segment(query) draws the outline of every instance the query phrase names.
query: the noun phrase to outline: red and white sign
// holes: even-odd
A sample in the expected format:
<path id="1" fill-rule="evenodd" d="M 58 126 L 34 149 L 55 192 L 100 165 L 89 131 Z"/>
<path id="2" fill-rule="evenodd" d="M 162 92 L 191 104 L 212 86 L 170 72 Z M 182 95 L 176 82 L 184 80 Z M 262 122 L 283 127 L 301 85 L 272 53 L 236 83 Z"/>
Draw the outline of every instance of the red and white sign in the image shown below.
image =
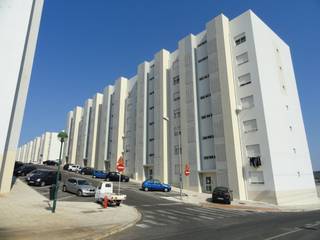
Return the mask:
<path id="1" fill-rule="evenodd" d="M 123 172 L 125 168 L 124 163 L 123 157 L 122 156 L 118 159 L 116 168 L 118 172 Z"/>
<path id="2" fill-rule="evenodd" d="M 189 164 L 186 164 L 185 167 L 185 171 L 184 172 L 185 176 L 189 176 L 190 174 L 190 168 Z"/>

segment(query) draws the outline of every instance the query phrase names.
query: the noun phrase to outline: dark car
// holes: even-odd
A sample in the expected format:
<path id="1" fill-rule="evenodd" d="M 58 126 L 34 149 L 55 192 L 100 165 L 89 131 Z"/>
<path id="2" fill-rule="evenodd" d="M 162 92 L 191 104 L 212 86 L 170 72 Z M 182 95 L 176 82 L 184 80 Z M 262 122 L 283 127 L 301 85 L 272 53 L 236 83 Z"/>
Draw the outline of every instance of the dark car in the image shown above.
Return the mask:
<path id="1" fill-rule="evenodd" d="M 117 172 L 108 172 L 105 178 L 106 181 L 119 181 L 119 173 Z M 129 182 L 129 177 L 121 174 L 121 181 L 124 182 Z"/>
<path id="2" fill-rule="evenodd" d="M 70 165 L 71 164 L 66 164 L 63 166 L 63 170 L 68 170 Z"/>
<path id="3" fill-rule="evenodd" d="M 16 161 L 14 166 L 14 170 L 15 170 L 19 168 L 24 165 L 24 163 L 17 161 Z"/>
<path id="4" fill-rule="evenodd" d="M 79 172 L 80 174 L 85 175 L 93 175 L 94 169 L 89 167 L 86 167 L 82 168 Z"/>
<path id="5" fill-rule="evenodd" d="M 56 183 L 57 173 L 58 172 L 54 171 L 43 170 L 41 171 L 28 177 L 27 178 L 26 180 L 29 185 L 33 185 L 42 186 L 54 184 Z M 60 181 L 61 179 L 61 174 L 59 179 Z"/>
<path id="6" fill-rule="evenodd" d="M 217 187 L 213 190 L 212 197 L 212 202 L 223 202 L 227 204 L 230 204 L 233 199 L 232 192 L 229 188 L 225 187 Z"/>
<path id="7" fill-rule="evenodd" d="M 30 164 L 25 164 L 27 165 L 22 165 L 22 166 L 14 170 L 14 175 L 17 176 L 25 176 L 32 171 L 36 169 L 36 167 L 35 166 Z"/>

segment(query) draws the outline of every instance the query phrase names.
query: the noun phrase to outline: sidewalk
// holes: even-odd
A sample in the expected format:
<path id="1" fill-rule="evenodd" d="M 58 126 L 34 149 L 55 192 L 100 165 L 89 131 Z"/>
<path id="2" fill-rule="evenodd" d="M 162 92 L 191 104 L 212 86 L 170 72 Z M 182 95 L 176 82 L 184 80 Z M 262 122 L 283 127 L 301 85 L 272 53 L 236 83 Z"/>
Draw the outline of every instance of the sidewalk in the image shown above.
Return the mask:
<path id="1" fill-rule="evenodd" d="M 117 207 L 109 207 L 105 209 L 99 204 L 92 202 L 68 202 L 58 201 L 55 214 L 51 213 L 50 202 L 43 196 L 18 179 L 11 192 L 6 195 L 0 195 L 0 240 L 17 240 L 21 239 L 26 240 L 50 239 L 54 240 L 59 239 L 69 240 L 76 239 L 100 239 L 134 225 L 141 217 L 140 213 L 135 208 L 124 205 Z"/>
<path id="2" fill-rule="evenodd" d="M 246 211 L 267 212 L 280 212 L 278 211 L 287 212 L 307 211 L 320 210 L 320 199 L 317 203 L 306 205 L 295 205 L 279 206 L 263 202 L 243 200 L 234 199 L 230 205 L 224 204 L 212 203 L 211 200 L 212 196 L 208 193 L 201 193 L 193 191 L 183 189 L 182 193 L 182 201 L 180 196 L 172 196 L 164 197 L 165 199 L 177 202 L 182 202 L 190 204 L 193 204 L 205 207 L 219 208 L 226 209 L 234 209 Z M 172 186 L 172 192 L 180 193 L 180 189 Z M 140 184 L 143 183 L 140 181 L 130 179 L 132 182 Z"/>

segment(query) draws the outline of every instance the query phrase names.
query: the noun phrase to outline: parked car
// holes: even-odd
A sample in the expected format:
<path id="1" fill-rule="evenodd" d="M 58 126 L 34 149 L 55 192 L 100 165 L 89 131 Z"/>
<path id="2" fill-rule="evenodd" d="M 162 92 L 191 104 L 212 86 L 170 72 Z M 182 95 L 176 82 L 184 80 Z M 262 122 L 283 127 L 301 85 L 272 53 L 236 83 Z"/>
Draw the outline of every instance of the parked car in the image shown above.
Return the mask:
<path id="1" fill-rule="evenodd" d="M 225 187 L 215 187 L 212 193 L 212 202 L 223 202 L 227 204 L 230 204 L 233 199 L 232 191 L 229 188 Z"/>
<path id="2" fill-rule="evenodd" d="M 108 172 L 105 178 L 106 181 L 119 181 L 119 173 L 117 172 Z M 124 182 L 129 182 L 129 177 L 121 174 L 121 181 Z"/>
<path id="3" fill-rule="evenodd" d="M 34 185 L 43 186 L 47 185 L 56 184 L 57 172 L 58 171 L 41 170 L 41 171 L 28 177 L 27 178 L 26 180 L 29 185 Z M 59 179 L 60 181 L 61 179 L 61 174 Z"/>
<path id="4" fill-rule="evenodd" d="M 87 180 L 80 178 L 70 178 L 64 183 L 63 187 L 63 191 L 66 192 L 66 191 L 74 193 L 78 195 L 79 196 L 94 196 L 96 188 L 90 184 Z"/>
<path id="5" fill-rule="evenodd" d="M 82 168 L 79 172 L 80 174 L 85 175 L 93 175 L 93 173 L 94 169 L 89 167 L 86 167 Z"/>
<path id="6" fill-rule="evenodd" d="M 31 176 L 35 174 L 37 174 L 43 171 L 43 169 L 36 169 L 30 172 L 26 175 L 27 177 Z"/>
<path id="7" fill-rule="evenodd" d="M 33 165 L 29 164 L 24 164 L 26 165 L 23 165 L 15 170 L 14 173 L 15 176 L 25 176 L 32 171 L 36 169 L 37 168 Z"/>
<path id="8" fill-rule="evenodd" d="M 79 172 L 81 170 L 81 166 L 80 165 L 70 164 L 68 167 L 68 171 L 77 172 Z"/>
<path id="9" fill-rule="evenodd" d="M 14 166 L 14 170 L 15 170 L 24 165 L 25 164 L 19 161 L 16 161 Z"/>
<path id="10" fill-rule="evenodd" d="M 159 191 L 170 192 L 171 190 L 171 186 L 169 184 L 161 183 L 159 180 L 155 179 L 151 179 L 149 180 L 145 180 L 142 184 L 142 189 L 145 191 L 150 191 L 148 190 L 155 191 Z"/>
<path id="11" fill-rule="evenodd" d="M 95 178 L 105 179 L 107 174 L 108 173 L 101 170 L 93 170 L 92 177 Z"/>
<path id="12" fill-rule="evenodd" d="M 63 166 L 63 170 L 68 170 L 70 165 L 71 164 L 66 164 Z"/>
<path id="13" fill-rule="evenodd" d="M 46 165 L 53 166 L 57 166 L 58 164 L 58 162 L 56 161 L 50 160 L 46 160 L 48 161 L 44 161 L 43 164 Z"/>

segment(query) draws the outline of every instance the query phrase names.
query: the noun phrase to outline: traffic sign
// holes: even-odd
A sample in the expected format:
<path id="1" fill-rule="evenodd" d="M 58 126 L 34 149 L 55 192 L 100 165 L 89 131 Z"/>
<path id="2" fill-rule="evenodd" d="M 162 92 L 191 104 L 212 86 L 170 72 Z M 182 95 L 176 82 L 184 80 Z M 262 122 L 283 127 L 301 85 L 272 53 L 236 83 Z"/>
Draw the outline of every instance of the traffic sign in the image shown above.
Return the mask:
<path id="1" fill-rule="evenodd" d="M 124 164 L 124 160 L 122 156 L 120 156 L 117 162 L 117 166 L 116 167 L 117 171 L 122 172 L 123 172 L 125 168 Z"/>
<path id="2" fill-rule="evenodd" d="M 185 172 L 185 176 L 189 176 L 190 174 L 190 168 L 189 164 L 186 164 L 184 174 Z"/>
<path id="3" fill-rule="evenodd" d="M 125 168 L 126 167 L 122 164 L 117 164 L 117 167 L 116 167 L 119 172 L 123 172 Z"/>

